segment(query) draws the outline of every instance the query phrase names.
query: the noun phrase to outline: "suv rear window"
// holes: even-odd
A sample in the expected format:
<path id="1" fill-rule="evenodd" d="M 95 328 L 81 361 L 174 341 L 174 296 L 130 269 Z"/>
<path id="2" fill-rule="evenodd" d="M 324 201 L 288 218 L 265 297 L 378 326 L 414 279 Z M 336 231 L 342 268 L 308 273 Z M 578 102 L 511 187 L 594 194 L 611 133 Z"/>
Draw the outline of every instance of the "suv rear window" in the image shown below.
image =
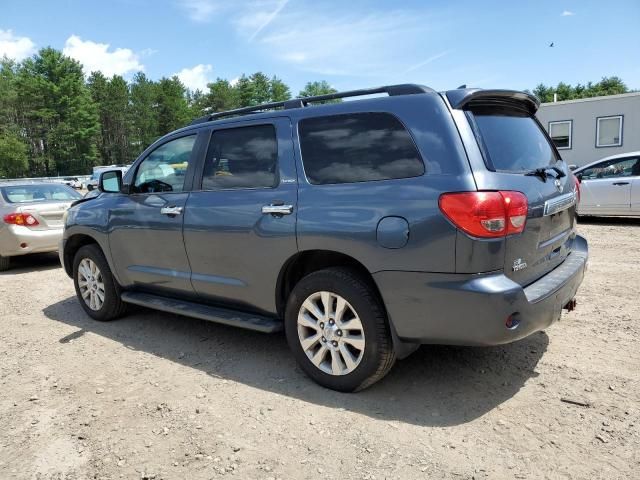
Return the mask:
<path id="1" fill-rule="evenodd" d="M 489 110 L 470 113 L 471 118 L 485 155 L 485 160 L 489 168 L 496 171 L 515 172 L 523 172 L 555 164 L 558 158 L 555 151 L 539 125 L 533 118 L 525 114 L 496 112 Z"/>
<path id="2" fill-rule="evenodd" d="M 388 113 L 356 113 L 304 119 L 300 122 L 299 131 L 302 156 L 306 176 L 310 183 L 315 185 L 349 183 L 405 178 L 423 175 L 425 171 L 424 164 L 408 132 L 398 119 Z"/>

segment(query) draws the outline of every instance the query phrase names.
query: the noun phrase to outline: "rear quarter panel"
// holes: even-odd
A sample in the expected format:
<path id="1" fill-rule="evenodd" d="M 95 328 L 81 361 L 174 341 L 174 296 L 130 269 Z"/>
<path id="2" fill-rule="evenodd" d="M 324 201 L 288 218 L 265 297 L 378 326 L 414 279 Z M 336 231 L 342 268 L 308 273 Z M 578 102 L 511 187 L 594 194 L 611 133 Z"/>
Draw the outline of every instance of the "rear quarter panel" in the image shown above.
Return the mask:
<path id="1" fill-rule="evenodd" d="M 440 272 L 454 272 L 456 228 L 445 219 L 437 206 L 441 192 L 476 189 L 458 133 L 446 105 L 437 94 L 382 98 L 369 102 L 350 102 L 305 110 L 294 121 L 294 139 L 298 165 L 299 205 L 297 220 L 298 243 L 300 251 L 320 249 L 340 252 L 355 258 L 371 272 L 394 270 Z M 424 161 L 426 172 L 423 176 L 403 179 L 328 185 L 312 185 L 306 179 L 298 134 L 298 123 L 301 119 L 322 114 L 333 114 L 378 111 L 394 114 L 409 131 Z M 396 216 L 406 219 L 410 228 L 408 243 L 402 248 L 392 249 L 379 246 L 376 231 L 380 220 L 388 216 Z"/>

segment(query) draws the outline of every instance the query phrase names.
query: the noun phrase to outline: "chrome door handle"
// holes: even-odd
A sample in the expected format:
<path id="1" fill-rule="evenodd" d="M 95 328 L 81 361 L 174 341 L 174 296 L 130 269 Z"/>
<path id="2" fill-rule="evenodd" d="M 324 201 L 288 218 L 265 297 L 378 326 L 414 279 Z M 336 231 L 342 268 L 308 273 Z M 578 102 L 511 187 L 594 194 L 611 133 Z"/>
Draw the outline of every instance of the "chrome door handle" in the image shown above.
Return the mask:
<path id="1" fill-rule="evenodd" d="M 166 215 L 173 216 L 182 214 L 183 210 L 183 207 L 175 206 L 170 206 L 168 207 L 163 207 L 160 209 L 160 213 L 164 215 Z"/>
<path id="2" fill-rule="evenodd" d="M 262 207 L 262 214 L 281 215 L 290 215 L 293 211 L 293 205 L 278 205 L 272 204 L 270 205 L 266 205 Z"/>

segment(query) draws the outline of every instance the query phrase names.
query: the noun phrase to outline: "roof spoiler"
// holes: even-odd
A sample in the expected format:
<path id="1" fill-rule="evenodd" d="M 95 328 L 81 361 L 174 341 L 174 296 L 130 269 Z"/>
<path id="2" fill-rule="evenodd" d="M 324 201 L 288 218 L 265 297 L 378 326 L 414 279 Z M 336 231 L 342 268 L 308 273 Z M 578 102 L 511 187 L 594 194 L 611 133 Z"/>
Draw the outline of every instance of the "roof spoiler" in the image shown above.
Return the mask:
<path id="1" fill-rule="evenodd" d="M 474 107 L 487 106 L 515 106 L 526 109 L 530 115 L 534 115 L 538 109 L 540 102 L 537 98 L 531 94 L 522 91 L 508 90 L 460 89 L 448 91 L 446 95 L 452 107 L 456 109 L 470 109 Z"/>

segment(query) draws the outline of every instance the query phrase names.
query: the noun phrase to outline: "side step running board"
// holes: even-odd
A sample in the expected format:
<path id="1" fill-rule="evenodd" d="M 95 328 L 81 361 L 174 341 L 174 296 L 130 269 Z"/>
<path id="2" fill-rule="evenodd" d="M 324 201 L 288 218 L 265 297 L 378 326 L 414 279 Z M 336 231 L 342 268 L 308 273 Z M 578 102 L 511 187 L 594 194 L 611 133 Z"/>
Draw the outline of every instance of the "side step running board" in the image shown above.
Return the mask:
<path id="1" fill-rule="evenodd" d="M 218 307 L 214 307 L 187 301 L 174 299 L 141 292 L 122 292 L 121 297 L 124 302 L 162 311 L 196 318 L 241 328 L 268 333 L 276 332 L 283 329 L 282 321 L 258 315 L 245 313 Z"/>

